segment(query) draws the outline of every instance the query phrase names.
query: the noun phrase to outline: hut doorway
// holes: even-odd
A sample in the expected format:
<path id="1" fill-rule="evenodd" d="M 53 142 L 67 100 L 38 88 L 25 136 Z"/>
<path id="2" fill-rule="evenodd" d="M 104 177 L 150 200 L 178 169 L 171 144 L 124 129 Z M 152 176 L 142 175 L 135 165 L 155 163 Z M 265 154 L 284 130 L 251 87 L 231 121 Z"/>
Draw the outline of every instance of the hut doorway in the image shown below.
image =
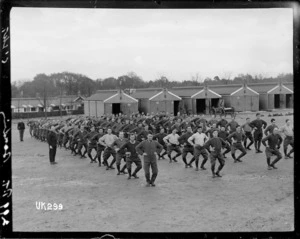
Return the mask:
<path id="1" fill-rule="evenodd" d="M 177 115 L 179 111 L 179 102 L 181 101 L 173 101 L 174 103 L 174 115 Z"/>
<path id="2" fill-rule="evenodd" d="M 211 107 L 213 107 L 218 108 L 219 106 L 219 98 L 212 98 L 211 101 Z"/>
<path id="3" fill-rule="evenodd" d="M 286 94 L 286 108 L 292 108 L 292 94 Z"/>
<path id="4" fill-rule="evenodd" d="M 112 114 L 119 114 L 121 111 L 121 104 L 119 103 L 113 103 L 112 106 Z"/>
<path id="5" fill-rule="evenodd" d="M 274 97 L 274 108 L 276 109 L 280 108 L 280 94 L 275 94 Z"/>
<path id="6" fill-rule="evenodd" d="M 197 114 L 202 113 L 204 113 L 206 109 L 205 99 L 196 99 L 196 110 Z"/>

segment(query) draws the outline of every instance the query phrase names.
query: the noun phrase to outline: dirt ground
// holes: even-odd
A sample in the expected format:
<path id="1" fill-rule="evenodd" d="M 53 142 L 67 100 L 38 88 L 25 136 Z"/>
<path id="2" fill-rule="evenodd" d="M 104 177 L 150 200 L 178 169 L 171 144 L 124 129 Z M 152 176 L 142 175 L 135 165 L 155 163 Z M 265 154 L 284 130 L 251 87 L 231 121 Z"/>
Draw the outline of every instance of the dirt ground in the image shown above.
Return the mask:
<path id="1" fill-rule="evenodd" d="M 155 187 L 146 188 L 143 169 L 139 173 L 139 179 L 128 180 L 124 175 L 117 176 L 115 170 L 106 171 L 104 167 L 98 167 L 98 164 L 90 164 L 89 159 L 81 159 L 72 155 L 64 149 L 57 149 L 56 165 L 49 165 L 48 145 L 30 137 L 28 129 L 26 127 L 24 142 L 19 141 L 15 120 L 12 127 L 13 213 L 13 231 L 83 231 L 120 232 L 185 232 L 280 231 L 289 231 L 294 230 L 294 172 L 293 168 L 294 159 L 283 159 L 277 163 L 278 170 L 267 170 L 265 154 L 256 154 L 253 149 L 244 157 L 242 163 L 234 163 L 229 153 L 222 172 L 223 178 L 211 178 L 210 161 L 206 165 L 208 170 L 196 172 L 193 168 L 186 169 L 180 157 L 178 163 L 169 164 L 167 159 L 158 161 L 159 171 Z M 63 210 L 51 211 L 37 210 L 35 205 L 40 202 L 63 204 Z M 248 115 L 254 120 L 254 114 L 238 114 L 237 121 L 243 123 Z M 276 117 L 278 127 L 283 125 L 286 118 L 291 118 L 293 123 L 293 116 Z M 264 119 L 269 125 L 271 117 L 267 117 L 269 113 L 264 113 Z"/>

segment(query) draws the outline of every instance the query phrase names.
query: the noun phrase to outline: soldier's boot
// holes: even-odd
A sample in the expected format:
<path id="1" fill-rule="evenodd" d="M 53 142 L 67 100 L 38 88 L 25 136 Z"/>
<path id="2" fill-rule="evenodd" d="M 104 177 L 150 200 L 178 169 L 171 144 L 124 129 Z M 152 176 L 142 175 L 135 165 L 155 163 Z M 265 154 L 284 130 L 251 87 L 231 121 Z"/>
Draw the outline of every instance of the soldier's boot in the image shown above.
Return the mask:
<path id="1" fill-rule="evenodd" d="M 259 140 L 257 144 L 257 150 L 259 153 L 263 153 L 262 152 L 260 149 L 261 144 L 261 140 Z"/>
<path id="2" fill-rule="evenodd" d="M 178 153 L 174 156 L 173 161 L 175 162 L 179 162 L 175 159 L 181 155 L 181 153 Z"/>
<path id="3" fill-rule="evenodd" d="M 249 145 L 247 147 L 248 150 L 251 150 L 250 145 L 251 147 L 254 142 L 252 141 L 250 141 Z"/>
<path id="4" fill-rule="evenodd" d="M 185 165 L 185 168 L 189 167 L 188 166 L 187 162 L 186 157 L 182 157 L 182 159 Z"/>
<path id="5" fill-rule="evenodd" d="M 247 154 L 244 152 L 242 152 L 238 157 L 236 160 L 239 162 L 242 162 L 241 158 Z"/>
<path id="6" fill-rule="evenodd" d="M 89 153 L 88 152 L 88 156 L 91 160 L 90 164 L 91 163 L 95 162 L 94 161 L 94 159 L 93 159 L 91 154 Z"/>
<path id="7" fill-rule="evenodd" d="M 126 179 L 131 179 L 131 168 L 129 168 L 127 169 L 128 173 L 128 178 Z"/>
<path id="8" fill-rule="evenodd" d="M 188 166 L 192 168 L 193 167 L 192 164 L 195 160 L 195 157 L 193 157 L 188 164 Z"/>
<path id="9" fill-rule="evenodd" d="M 194 170 L 198 171 L 199 169 L 199 160 L 197 160 L 195 161 L 196 169 Z"/>
<path id="10" fill-rule="evenodd" d="M 170 164 L 171 162 L 172 164 L 172 159 L 171 154 L 168 154 Z"/>
<path id="11" fill-rule="evenodd" d="M 235 156 L 235 154 L 231 154 L 233 159 L 234 159 L 234 163 L 237 163 L 238 162 Z"/>
<path id="12" fill-rule="evenodd" d="M 98 159 L 99 167 L 101 167 L 101 157 L 100 156 L 96 156 L 95 159 L 97 157 Z"/>
<path id="13" fill-rule="evenodd" d="M 164 160 L 164 156 L 167 155 L 167 152 L 165 152 L 161 155 L 161 159 L 162 157 Z"/>
<path id="14" fill-rule="evenodd" d="M 117 171 L 118 171 L 117 175 L 120 175 L 121 174 L 120 169 L 120 165 L 115 166 L 117 167 Z"/>
<path id="15" fill-rule="evenodd" d="M 277 156 L 277 157 L 270 165 L 272 168 L 277 169 L 277 167 L 275 167 L 275 164 L 283 157 L 281 156 Z"/>
<path id="16" fill-rule="evenodd" d="M 116 161 L 116 159 L 114 158 L 109 166 L 109 168 L 114 169 L 113 165 Z"/>
<path id="17" fill-rule="evenodd" d="M 206 168 L 204 166 L 208 159 L 209 158 L 204 158 L 202 162 L 200 167 L 202 170 L 206 170 Z"/>
<path id="18" fill-rule="evenodd" d="M 268 170 L 272 170 L 272 168 L 270 164 L 271 158 L 269 156 L 267 159 Z"/>
<path id="19" fill-rule="evenodd" d="M 126 172 L 125 171 L 126 167 L 127 169 L 126 163 L 122 168 L 120 172 L 126 174 L 128 173 Z"/>

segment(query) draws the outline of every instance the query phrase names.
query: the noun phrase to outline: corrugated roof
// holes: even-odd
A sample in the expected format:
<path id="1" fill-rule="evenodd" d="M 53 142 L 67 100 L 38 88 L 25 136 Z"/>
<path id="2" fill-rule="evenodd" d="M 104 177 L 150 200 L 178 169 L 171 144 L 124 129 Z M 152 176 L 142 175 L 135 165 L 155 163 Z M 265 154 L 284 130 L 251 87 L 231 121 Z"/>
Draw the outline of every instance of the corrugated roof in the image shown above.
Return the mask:
<path id="1" fill-rule="evenodd" d="M 189 89 L 178 89 L 173 88 L 172 91 L 175 94 L 181 97 L 191 97 L 191 95 L 193 95 L 201 90 L 201 88 L 197 89 L 193 88 Z"/>
<path id="2" fill-rule="evenodd" d="M 145 98 L 148 99 L 155 95 L 156 94 L 160 92 L 161 92 L 162 89 L 150 90 L 143 90 L 137 89 L 135 93 L 131 94 L 131 96 L 137 99 L 141 99 Z"/>
<path id="3" fill-rule="evenodd" d="M 221 98 L 221 95 L 220 95 L 209 88 L 205 88 L 204 86 L 204 88 L 191 96 L 191 98 L 197 99 L 216 98 Z"/>
<path id="4" fill-rule="evenodd" d="M 138 100 L 129 95 L 126 95 L 128 94 L 121 92 L 119 92 L 115 94 L 103 101 L 105 103 L 137 103 L 138 101 Z"/>
<path id="5" fill-rule="evenodd" d="M 292 90 L 284 85 L 283 84 L 281 85 L 279 84 L 267 92 L 269 94 L 292 94 L 294 93 L 293 90 Z"/>
<path id="6" fill-rule="evenodd" d="M 228 84 L 224 85 L 208 85 L 209 89 L 210 89 L 221 95 L 228 95 L 242 87 L 242 84 Z M 203 88 L 203 86 L 188 86 L 186 87 L 173 87 L 172 90 L 173 92 L 182 97 L 187 97 L 194 94 Z M 259 93 L 265 93 L 276 86 L 279 83 L 275 82 L 268 82 L 266 83 L 251 83 L 247 84 L 250 88 Z M 284 85 L 290 89 L 293 90 L 293 82 L 283 82 Z"/>
<path id="7" fill-rule="evenodd" d="M 116 91 L 112 91 L 108 92 L 103 92 L 97 93 L 85 99 L 87 101 L 92 101 L 90 100 L 97 101 L 103 101 L 107 99 L 117 93 Z"/>
<path id="8" fill-rule="evenodd" d="M 154 101 L 163 101 L 167 100 L 170 101 L 181 100 L 181 98 L 177 95 L 170 91 L 166 90 L 163 90 L 159 92 L 153 96 L 149 98 L 149 100 Z"/>
<path id="9" fill-rule="evenodd" d="M 243 86 L 230 94 L 233 96 L 246 96 L 244 95 L 251 96 L 257 96 L 260 94 L 248 86 L 246 85 L 244 86 Z"/>

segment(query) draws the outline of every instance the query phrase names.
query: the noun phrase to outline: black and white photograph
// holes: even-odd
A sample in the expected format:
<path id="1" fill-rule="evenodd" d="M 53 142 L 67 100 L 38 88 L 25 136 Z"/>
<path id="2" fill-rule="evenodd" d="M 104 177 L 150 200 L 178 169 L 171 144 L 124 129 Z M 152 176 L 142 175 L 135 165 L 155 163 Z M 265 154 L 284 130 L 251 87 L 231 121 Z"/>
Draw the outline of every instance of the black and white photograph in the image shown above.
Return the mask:
<path id="1" fill-rule="evenodd" d="M 293 8 L 183 8 L 179 9 L 165 8 L 93 8 L 13 7 L 10 13 L 11 111 L 13 232 L 126 232 L 130 233 L 243 232 L 290 232 L 295 230 L 294 187 L 294 107 Z"/>

